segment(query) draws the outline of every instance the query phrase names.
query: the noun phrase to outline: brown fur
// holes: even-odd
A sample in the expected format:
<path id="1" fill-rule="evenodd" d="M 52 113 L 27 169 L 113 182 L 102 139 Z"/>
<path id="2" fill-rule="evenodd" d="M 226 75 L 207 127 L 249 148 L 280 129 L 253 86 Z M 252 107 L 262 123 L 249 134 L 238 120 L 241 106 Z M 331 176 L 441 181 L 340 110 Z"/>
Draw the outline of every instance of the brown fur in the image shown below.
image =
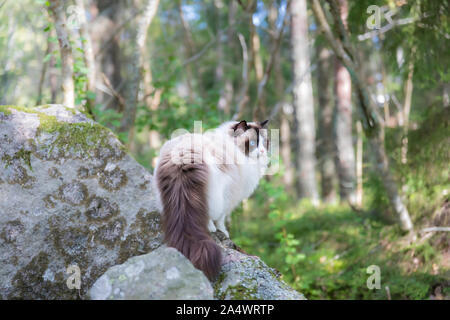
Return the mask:
<path id="1" fill-rule="evenodd" d="M 219 247 L 209 235 L 208 226 L 209 219 L 206 195 L 208 176 L 208 166 L 204 163 L 194 163 L 193 159 L 202 155 L 191 149 L 188 155 L 179 155 L 185 159 L 191 160 L 177 164 L 172 161 L 170 154 L 166 154 L 162 157 L 156 176 L 158 187 L 160 191 L 163 208 L 162 224 L 166 242 L 168 246 L 176 248 L 188 258 L 196 268 L 201 269 L 210 280 L 216 279 L 221 267 L 221 251 Z"/>

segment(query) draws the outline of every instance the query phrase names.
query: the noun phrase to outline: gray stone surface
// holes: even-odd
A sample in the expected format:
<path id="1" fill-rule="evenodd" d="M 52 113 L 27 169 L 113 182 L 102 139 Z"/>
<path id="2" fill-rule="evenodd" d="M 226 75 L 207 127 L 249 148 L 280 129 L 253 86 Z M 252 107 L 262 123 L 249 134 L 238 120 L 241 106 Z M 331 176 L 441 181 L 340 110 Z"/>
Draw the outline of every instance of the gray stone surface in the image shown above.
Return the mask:
<path id="1" fill-rule="evenodd" d="M 204 274 L 193 266 L 182 254 L 175 249 L 163 246 L 148 254 L 130 258 L 123 264 L 112 267 L 96 281 L 90 291 L 90 298 L 96 300 L 105 300 L 109 299 L 118 300 L 175 299 L 184 299 L 189 300 L 196 299 L 209 300 L 213 299 L 213 289 L 210 283 Z"/>
<path id="2" fill-rule="evenodd" d="M 68 299 L 83 298 L 93 282 L 111 266 L 124 262 L 130 257 L 147 253 L 161 245 L 161 236 L 156 201 L 152 188 L 152 175 L 124 152 L 121 144 L 109 130 L 94 123 L 83 114 L 56 105 L 32 109 L 0 108 L 0 298 L 49 299 Z M 79 266 L 81 273 L 81 290 L 69 289 L 65 283 L 69 276 L 66 271 L 71 264 Z"/>
<path id="3" fill-rule="evenodd" d="M 223 234 L 218 232 L 214 236 L 219 244 L 220 243 L 223 249 L 223 257 L 221 273 L 218 278 L 213 284 L 215 294 L 215 298 L 223 300 L 305 300 L 304 296 L 290 287 L 283 281 L 279 279 L 280 275 L 278 271 L 269 267 L 258 257 L 249 255 L 239 251 L 235 244 L 230 241 L 225 239 Z"/>
<path id="4" fill-rule="evenodd" d="M 133 256 L 140 256 L 151 252 L 161 246 L 162 238 L 160 227 L 160 205 L 155 198 L 152 175 L 127 154 L 118 140 L 109 130 L 94 122 L 81 113 L 58 105 L 50 105 L 32 109 L 0 106 L 0 299 L 86 299 L 94 282 L 110 268 L 123 263 Z M 265 265 L 260 259 L 237 252 L 233 243 L 218 233 L 215 240 L 224 247 L 224 264 L 218 281 L 214 285 L 216 298 L 229 299 L 249 298 L 256 299 L 301 299 L 302 295 L 298 294 L 277 278 L 276 272 Z M 67 283 L 72 283 L 74 274 L 66 271 L 71 266 L 79 266 L 81 289 L 70 289 Z M 187 274 L 190 263 L 184 258 L 182 274 Z M 172 269 L 168 269 L 169 275 L 177 273 Z"/>

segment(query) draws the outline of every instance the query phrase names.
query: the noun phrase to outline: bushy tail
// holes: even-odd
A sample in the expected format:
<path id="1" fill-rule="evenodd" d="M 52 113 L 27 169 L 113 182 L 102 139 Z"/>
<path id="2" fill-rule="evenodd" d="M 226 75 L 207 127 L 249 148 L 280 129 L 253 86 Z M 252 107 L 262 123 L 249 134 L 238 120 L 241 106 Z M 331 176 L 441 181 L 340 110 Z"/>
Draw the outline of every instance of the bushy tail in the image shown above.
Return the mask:
<path id="1" fill-rule="evenodd" d="M 174 164 L 169 155 L 164 155 L 160 160 L 157 171 L 156 176 L 158 188 L 160 192 L 163 208 L 162 225 L 166 244 L 177 249 L 187 257 L 193 264 L 197 268 L 203 271 L 208 278 L 212 280 L 218 275 L 221 265 L 221 251 L 219 247 L 210 236 L 208 230 L 208 223 L 209 219 L 206 192 L 207 192 L 208 169 L 205 163 Z"/>

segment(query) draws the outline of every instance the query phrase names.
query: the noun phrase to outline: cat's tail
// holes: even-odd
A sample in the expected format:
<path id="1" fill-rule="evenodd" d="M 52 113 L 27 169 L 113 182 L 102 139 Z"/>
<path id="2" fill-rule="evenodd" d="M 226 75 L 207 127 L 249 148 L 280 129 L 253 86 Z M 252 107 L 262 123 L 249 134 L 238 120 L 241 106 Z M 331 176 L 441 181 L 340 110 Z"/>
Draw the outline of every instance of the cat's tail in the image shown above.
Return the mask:
<path id="1" fill-rule="evenodd" d="M 208 227 L 209 218 L 206 191 L 207 193 L 208 168 L 205 163 L 174 163 L 169 154 L 161 156 L 156 175 L 157 183 L 163 207 L 162 223 L 166 245 L 177 249 L 191 261 L 195 267 L 203 271 L 211 281 L 218 275 L 221 265 L 221 250 L 209 234 Z"/>

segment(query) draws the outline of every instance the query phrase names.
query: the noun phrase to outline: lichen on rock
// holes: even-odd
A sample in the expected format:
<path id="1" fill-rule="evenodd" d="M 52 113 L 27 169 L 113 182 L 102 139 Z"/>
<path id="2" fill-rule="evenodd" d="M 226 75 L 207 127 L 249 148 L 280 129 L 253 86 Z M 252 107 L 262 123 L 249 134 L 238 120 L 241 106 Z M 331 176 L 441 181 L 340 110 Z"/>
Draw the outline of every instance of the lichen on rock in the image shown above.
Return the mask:
<path id="1" fill-rule="evenodd" d="M 224 254 L 221 273 L 218 278 L 213 284 L 216 298 L 223 300 L 305 300 L 303 295 L 289 287 L 285 282 L 280 279 L 276 270 L 269 267 L 258 257 L 249 255 L 230 248 L 230 243 L 234 246 L 229 240 L 221 243 Z"/>
<path id="2" fill-rule="evenodd" d="M 111 131 L 94 122 L 81 113 L 58 105 L 48 105 L 43 107 L 31 108 L 0 106 L 0 194 L 5 201 L 0 201 L 0 297 L 7 298 L 49 299 L 70 299 L 83 298 L 94 281 L 108 268 L 133 256 L 151 251 L 161 245 L 161 235 L 158 229 L 143 235 L 141 224 L 142 214 L 138 214 L 143 207 L 149 212 L 154 212 L 157 207 L 152 188 L 145 190 L 138 188 L 143 176 L 148 175 L 147 171 L 124 152 L 124 148 Z M 69 289 L 65 283 L 69 276 L 66 272 L 67 266 L 76 264 L 81 268 L 81 291 Z M 107 165 L 118 168 L 119 172 L 113 170 L 109 178 L 112 190 L 120 185 L 120 192 L 112 193 L 100 185 L 101 174 Z M 79 177 L 84 168 L 89 172 L 88 176 Z M 130 178 L 125 184 L 121 174 Z M 151 218 L 152 222 L 159 219 L 159 215 Z"/>
<path id="3" fill-rule="evenodd" d="M 90 291 L 90 298 L 96 300 L 135 300 L 158 299 L 181 299 L 185 300 L 196 299 L 213 299 L 213 290 L 210 283 L 204 274 L 193 266 L 184 256 L 175 249 L 163 246 L 148 254 L 132 257 L 123 264 L 112 267 L 95 282 Z"/>

